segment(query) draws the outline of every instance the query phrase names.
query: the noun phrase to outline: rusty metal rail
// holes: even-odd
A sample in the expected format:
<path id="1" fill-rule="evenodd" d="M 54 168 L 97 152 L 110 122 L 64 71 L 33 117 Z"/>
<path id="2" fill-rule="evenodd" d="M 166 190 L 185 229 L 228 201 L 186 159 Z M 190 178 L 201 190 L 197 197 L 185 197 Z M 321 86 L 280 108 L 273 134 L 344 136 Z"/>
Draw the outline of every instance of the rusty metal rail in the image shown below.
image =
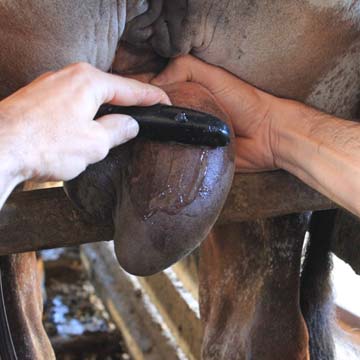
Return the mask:
<path id="1" fill-rule="evenodd" d="M 111 240 L 113 235 L 113 227 L 109 225 L 95 225 L 87 222 L 81 213 L 73 206 L 64 193 L 62 188 L 45 189 L 13 193 L 0 213 L 0 255 L 43 249 L 77 245 L 83 243 Z M 276 171 L 265 173 L 236 175 L 231 192 L 219 220 L 220 223 L 226 223 L 246 221 L 311 210 L 319 210 L 333 208 L 337 206 L 329 200 L 294 177 L 282 171 Z"/>
<path id="2" fill-rule="evenodd" d="M 111 240 L 113 233 L 112 226 L 99 226 L 87 223 L 81 214 L 72 204 L 67 198 L 62 188 L 52 188 L 48 189 L 20 192 L 15 193 L 10 197 L 0 213 L 0 255 L 44 249 L 76 245 L 82 243 L 86 243 L 104 240 Z"/>
<path id="3" fill-rule="evenodd" d="M 313 210 L 323 210 L 337 207 L 338 206 L 315 190 L 311 188 L 295 177 L 284 171 L 274 171 L 269 172 L 250 174 L 237 174 L 234 179 L 231 191 L 229 195 L 219 220 L 220 223 L 231 223 L 272 217 Z"/>

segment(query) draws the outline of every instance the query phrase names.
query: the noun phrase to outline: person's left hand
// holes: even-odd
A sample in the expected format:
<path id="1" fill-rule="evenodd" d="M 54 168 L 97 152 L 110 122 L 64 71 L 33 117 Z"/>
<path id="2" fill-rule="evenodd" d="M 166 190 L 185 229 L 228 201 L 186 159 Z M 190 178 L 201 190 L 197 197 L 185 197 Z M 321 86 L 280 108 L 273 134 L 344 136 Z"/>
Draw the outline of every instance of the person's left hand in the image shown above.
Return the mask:
<path id="1" fill-rule="evenodd" d="M 290 101 L 274 97 L 250 85 L 221 68 L 206 63 L 189 55 L 173 59 L 164 71 L 152 80 L 153 84 L 160 86 L 173 83 L 187 81 L 197 82 L 209 90 L 228 114 L 233 125 L 236 137 L 236 166 L 238 172 L 249 172 L 271 170 L 277 168 L 275 148 L 276 134 L 275 130 L 279 123 L 281 116 L 290 116 L 293 109 Z M 288 111 L 289 115 L 285 115 Z"/>

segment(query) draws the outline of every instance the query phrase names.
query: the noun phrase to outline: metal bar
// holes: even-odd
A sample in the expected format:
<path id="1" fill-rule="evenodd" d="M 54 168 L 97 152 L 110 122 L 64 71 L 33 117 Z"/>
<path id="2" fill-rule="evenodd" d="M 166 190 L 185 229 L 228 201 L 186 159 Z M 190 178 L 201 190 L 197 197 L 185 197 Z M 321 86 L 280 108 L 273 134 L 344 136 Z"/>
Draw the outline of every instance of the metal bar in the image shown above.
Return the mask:
<path id="1" fill-rule="evenodd" d="M 8 200 L 0 213 L 0 255 L 44 249 L 61 247 L 112 239 L 113 233 L 113 229 L 112 225 L 102 225 L 100 226 L 88 223 L 80 212 L 72 204 L 67 198 L 62 188 L 52 188 L 48 189 L 14 193 Z"/>
<path id="2" fill-rule="evenodd" d="M 225 205 L 219 221 L 221 223 L 231 223 L 258 219 L 303 212 L 311 210 L 324 210 L 338 207 L 333 202 L 295 177 L 284 171 L 274 171 L 270 172 L 247 174 L 237 174 L 234 179 L 231 191 Z"/>

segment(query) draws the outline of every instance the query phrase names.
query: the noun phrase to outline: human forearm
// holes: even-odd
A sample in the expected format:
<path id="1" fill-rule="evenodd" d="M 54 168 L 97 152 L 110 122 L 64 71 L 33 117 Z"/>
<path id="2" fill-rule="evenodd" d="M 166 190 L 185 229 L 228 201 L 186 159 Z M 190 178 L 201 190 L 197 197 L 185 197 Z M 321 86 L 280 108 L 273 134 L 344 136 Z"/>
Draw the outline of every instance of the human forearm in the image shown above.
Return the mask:
<path id="1" fill-rule="evenodd" d="M 0 174 L 0 209 L 2 208 L 4 204 L 8 197 L 17 185 L 22 182 L 22 178 L 18 175 L 16 175 L 10 172 L 5 169 L 1 169 Z"/>
<path id="2" fill-rule="evenodd" d="M 2 106 L 2 102 L 0 102 L 0 209 L 2 208 L 6 200 L 14 188 L 22 182 L 30 179 L 33 175 L 31 171 L 29 161 L 32 157 L 31 150 L 27 145 L 26 136 L 26 132 L 20 131 L 19 128 L 19 123 L 13 118 L 3 111 Z M 24 121 L 23 128 L 27 126 Z"/>
<path id="3" fill-rule="evenodd" d="M 15 187 L 23 181 L 26 180 L 25 171 L 22 170 L 21 165 L 21 160 L 17 158 L 16 151 L 16 141 L 11 140 L 8 135 L 3 136 L 5 135 L 0 132 L 0 196 L 0 209 L 2 208 L 6 200 Z M 1 113 L 0 118 L 1 120 Z"/>
<path id="4" fill-rule="evenodd" d="M 281 104 L 283 110 L 275 113 L 282 118 L 274 121 L 272 133 L 272 145 L 276 165 L 290 172 L 337 203 L 360 217 L 360 124 L 352 121 L 343 120 L 317 111 L 296 102 L 281 100 L 287 105 Z"/>

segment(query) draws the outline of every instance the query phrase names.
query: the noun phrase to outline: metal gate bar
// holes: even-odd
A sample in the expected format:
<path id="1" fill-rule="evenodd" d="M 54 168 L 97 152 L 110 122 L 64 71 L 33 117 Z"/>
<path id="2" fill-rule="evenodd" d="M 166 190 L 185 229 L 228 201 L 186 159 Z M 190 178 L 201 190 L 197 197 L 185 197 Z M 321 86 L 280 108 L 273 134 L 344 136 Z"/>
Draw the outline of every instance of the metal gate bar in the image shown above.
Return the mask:
<path id="1" fill-rule="evenodd" d="M 72 246 L 87 243 L 112 240 L 113 228 L 111 224 L 103 225 L 89 223 L 67 198 L 62 188 L 51 188 L 47 189 L 18 192 L 13 193 L 0 213 L 0 255 L 68 246 Z M 251 174 L 239 174 L 235 176 L 232 188 L 222 213 L 219 219 L 219 223 L 226 223 L 247 221 L 305 211 L 327 209 L 337 207 L 332 202 L 294 177 L 282 171 Z"/>

